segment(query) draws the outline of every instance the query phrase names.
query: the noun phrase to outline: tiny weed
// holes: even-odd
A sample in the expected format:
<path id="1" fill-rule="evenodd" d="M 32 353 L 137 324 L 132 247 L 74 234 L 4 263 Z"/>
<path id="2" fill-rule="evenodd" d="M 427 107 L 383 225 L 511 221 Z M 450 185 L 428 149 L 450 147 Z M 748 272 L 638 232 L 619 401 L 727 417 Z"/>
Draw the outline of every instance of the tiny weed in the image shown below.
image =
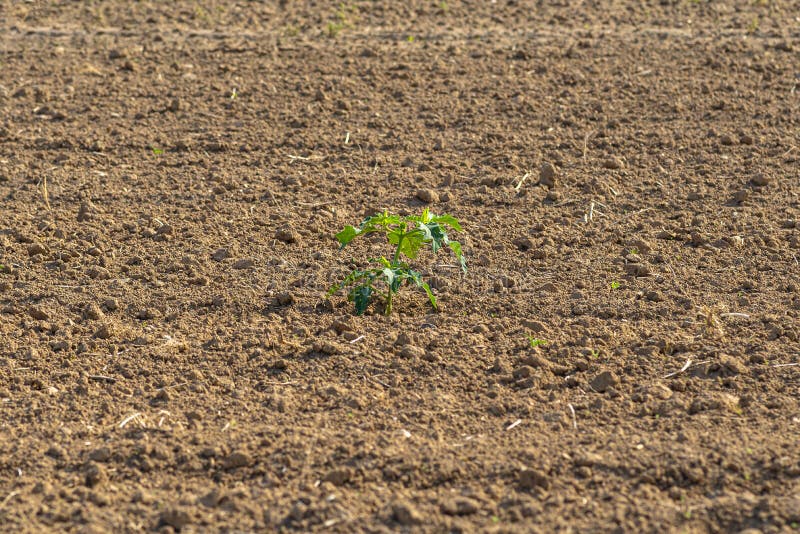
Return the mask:
<path id="1" fill-rule="evenodd" d="M 683 515 L 686 520 L 690 520 L 692 517 L 692 511 L 689 509 L 687 509 L 683 514 Z"/>
<path id="2" fill-rule="evenodd" d="M 590 356 L 593 359 L 598 359 L 600 356 L 600 350 L 596 349 L 592 349 Z"/>
<path id="3" fill-rule="evenodd" d="M 638 255 L 639 253 L 639 252 L 638 248 L 634 247 L 628 250 L 629 254 L 634 255 Z"/>
<path id="4" fill-rule="evenodd" d="M 528 333 L 527 337 L 529 342 L 530 347 L 533 348 L 545 345 L 547 344 L 547 341 L 543 339 L 536 338 Z"/>
<path id="5" fill-rule="evenodd" d="M 154 146 L 150 146 L 152 153 L 157 156 L 160 155 L 164 154 L 164 150 L 156 147 Z"/>
<path id="6" fill-rule="evenodd" d="M 334 38 L 343 30 L 353 26 L 353 22 L 350 15 L 357 18 L 357 7 L 343 3 L 340 3 L 335 15 L 336 21 L 329 22 L 326 27 L 326 32 L 329 38 Z"/>
<path id="7" fill-rule="evenodd" d="M 616 281 L 612 281 L 610 284 L 611 289 L 614 290 L 619 289 L 621 286 L 620 282 Z"/>
<path id="8" fill-rule="evenodd" d="M 406 37 L 407 42 L 412 43 L 415 41 L 415 37 L 412 35 L 410 35 Z"/>
<path id="9" fill-rule="evenodd" d="M 444 13 L 446 13 L 449 11 L 449 7 L 446 1 L 442 0 L 437 5 L 440 10 Z"/>
<path id="10" fill-rule="evenodd" d="M 238 96 L 238 92 L 236 88 L 233 88 L 230 95 L 230 100 L 235 100 Z"/>
<path id="11" fill-rule="evenodd" d="M 411 269 L 410 265 L 401 259 L 401 255 L 413 260 L 417 257 L 420 249 L 429 244 L 434 254 L 445 245 L 451 249 L 459 261 L 463 271 L 466 272 L 466 262 L 459 242 L 450 240 L 447 234 L 448 229 L 460 231 L 461 227 L 457 219 L 449 215 L 436 216 L 425 209 L 420 216 L 402 216 L 390 214 L 386 211 L 366 218 L 357 228 L 349 225 L 336 235 L 341 249 L 348 245 L 355 237 L 375 233 L 383 233 L 394 250 L 391 260 L 384 257 L 369 259 L 376 267 L 364 270 L 355 269 L 341 282 L 332 286 L 328 292 L 328 297 L 346 287 L 352 286 L 348 293 L 348 300 L 354 303 L 357 316 L 363 314 L 375 293 L 380 291 L 375 284 L 381 281 L 385 287 L 385 314 L 389 315 L 392 310 L 393 298 L 403 284 L 414 284 L 425 292 L 433 308 L 437 310 L 437 303 L 428 283 L 423 280 L 420 273 Z"/>

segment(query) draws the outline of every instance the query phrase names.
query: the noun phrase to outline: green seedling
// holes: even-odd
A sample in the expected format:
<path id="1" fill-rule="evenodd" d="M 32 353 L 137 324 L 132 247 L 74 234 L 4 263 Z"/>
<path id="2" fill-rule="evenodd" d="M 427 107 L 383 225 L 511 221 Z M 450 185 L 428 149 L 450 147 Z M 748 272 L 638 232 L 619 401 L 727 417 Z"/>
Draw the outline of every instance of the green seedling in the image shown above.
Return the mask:
<path id="1" fill-rule="evenodd" d="M 616 281 L 612 281 L 610 284 L 611 289 L 614 290 L 618 289 L 621 287 L 620 282 Z"/>
<path id="2" fill-rule="evenodd" d="M 536 338 L 528 333 L 527 337 L 529 342 L 530 347 L 533 348 L 545 345 L 547 344 L 547 341 L 543 339 Z"/>
<path id="3" fill-rule="evenodd" d="M 459 262 L 462 270 L 466 273 L 466 264 L 460 243 L 449 239 L 447 230 L 461 231 L 461 227 L 457 219 L 449 215 L 436 216 L 426 209 L 418 216 L 402 216 L 391 214 L 386 211 L 367 217 L 357 228 L 349 225 L 335 236 L 342 250 L 356 237 L 377 233 L 383 233 L 395 250 L 390 260 L 385 257 L 372 258 L 368 261 L 376 267 L 363 270 L 355 269 L 339 283 L 332 286 L 328 292 L 328 297 L 346 287 L 350 287 L 347 299 L 355 304 L 356 315 L 362 315 L 375 294 L 382 294 L 385 298 L 385 316 L 392 312 L 393 299 L 403 284 L 414 284 L 425 292 L 433 308 L 437 310 L 437 302 L 428 283 L 423 280 L 420 273 L 411 269 L 410 265 L 401 258 L 416 259 L 421 248 L 429 245 L 434 254 L 446 245 L 452 250 Z M 385 286 L 385 292 L 380 289 Z"/>
<path id="4" fill-rule="evenodd" d="M 157 155 L 162 155 L 164 152 L 164 150 L 153 146 L 150 146 L 151 150 L 154 155 L 159 156 Z"/>

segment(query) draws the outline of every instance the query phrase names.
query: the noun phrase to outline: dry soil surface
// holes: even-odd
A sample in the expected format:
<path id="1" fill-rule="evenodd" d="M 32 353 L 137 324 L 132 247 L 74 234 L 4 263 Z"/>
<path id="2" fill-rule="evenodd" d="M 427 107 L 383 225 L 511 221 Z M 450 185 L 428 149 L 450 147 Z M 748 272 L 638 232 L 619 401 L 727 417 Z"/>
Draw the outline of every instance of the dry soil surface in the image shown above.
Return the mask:
<path id="1" fill-rule="evenodd" d="M 0 522 L 8 532 L 244 531 L 421 532 L 789 532 L 800 524 L 800 173 L 800 4 L 796 1 L 529 2 L 525 1 L 293 2 L 4 2 L 0 6 Z M 325 300 L 326 288 L 369 257 L 389 253 L 374 239 L 338 251 L 334 233 L 378 210 L 415 214 L 424 208 L 458 217 L 469 270 L 461 275 L 451 255 L 422 253 L 414 265 L 430 279 L 442 308 L 435 314 L 420 291 L 405 287 L 388 318 L 380 301 L 359 317 L 341 293 Z"/>

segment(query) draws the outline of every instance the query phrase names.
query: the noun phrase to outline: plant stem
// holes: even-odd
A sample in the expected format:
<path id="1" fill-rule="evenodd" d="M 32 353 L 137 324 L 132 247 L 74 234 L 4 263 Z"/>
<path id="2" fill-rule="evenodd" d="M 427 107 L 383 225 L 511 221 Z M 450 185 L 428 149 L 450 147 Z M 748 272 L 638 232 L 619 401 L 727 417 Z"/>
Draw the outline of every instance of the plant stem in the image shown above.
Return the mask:
<path id="1" fill-rule="evenodd" d="M 406 235 L 405 229 L 405 225 L 402 225 L 403 231 L 400 235 L 395 252 L 393 257 L 392 264 L 395 265 L 398 263 L 400 254 L 401 248 L 402 243 Z"/>
<path id="2" fill-rule="evenodd" d="M 392 302 L 393 294 L 391 288 L 389 288 L 387 295 L 387 297 L 385 309 L 384 314 L 385 316 L 389 316 L 391 312 L 392 308 Z"/>

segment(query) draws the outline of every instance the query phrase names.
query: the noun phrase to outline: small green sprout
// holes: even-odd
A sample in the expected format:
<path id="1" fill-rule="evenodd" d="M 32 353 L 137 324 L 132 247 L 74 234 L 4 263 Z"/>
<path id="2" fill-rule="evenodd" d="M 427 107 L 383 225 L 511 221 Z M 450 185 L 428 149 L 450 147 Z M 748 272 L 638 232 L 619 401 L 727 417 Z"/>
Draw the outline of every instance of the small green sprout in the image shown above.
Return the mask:
<path id="1" fill-rule="evenodd" d="M 407 42 L 412 43 L 415 41 L 415 37 L 412 35 L 410 35 L 406 37 Z"/>
<path id="2" fill-rule="evenodd" d="M 530 347 L 533 348 L 545 345 L 548 343 L 546 340 L 537 338 L 529 334 L 527 336 L 529 343 Z"/>
<path id="3" fill-rule="evenodd" d="M 394 252 L 391 260 L 385 257 L 373 258 L 368 261 L 377 266 L 363 270 L 355 269 L 339 283 L 332 286 L 327 293 L 329 297 L 341 289 L 352 286 L 348 293 L 348 300 L 354 303 L 357 315 L 362 315 L 365 311 L 375 293 L 381 293 L 376 283 L 381 282 L 385 289 L 385 316 L 392 312 L 393 298 L 403 284 L 414 284 L 425 292 L 433 308 L 437 310 L 437 302 L 428 283 L 423 280 L 420 273 L 411 269 L 410 265 L 401 259 L 401 255 L 414 260 L 422 247 L 429 244 L 434 254 L 446 245 L 452 250 L 458 260 L 463 271 L 466 272 L 466 262 L 459 242 L 450 240 L 447 233 L 448 229 L 461 231 L 461 227 L 457 219 L 449 215 L 436 216 L 426 209 L 418 216 L 402 216 L 390 214 L 386 211 L 368 217 L 357 227 L 347 226 L 335 236 L 343 250 L 356 236 L 380 233 L 385 235 L 389 244 L 394 246 Z"/>
<path id="4" fill-rule="evenodd" d="M 164 150 L 156 147 L 154 146 L 150 146 L 152 153 L 157 156 L 160 155 L 164 154 Z"/>
<path id="5" fill-rule="evenodd" d="M 616 281 L 612 281 L 610 284 L 611 289 L 614 290 L 619 289 L 621 286 L 620 282 Z"/>

